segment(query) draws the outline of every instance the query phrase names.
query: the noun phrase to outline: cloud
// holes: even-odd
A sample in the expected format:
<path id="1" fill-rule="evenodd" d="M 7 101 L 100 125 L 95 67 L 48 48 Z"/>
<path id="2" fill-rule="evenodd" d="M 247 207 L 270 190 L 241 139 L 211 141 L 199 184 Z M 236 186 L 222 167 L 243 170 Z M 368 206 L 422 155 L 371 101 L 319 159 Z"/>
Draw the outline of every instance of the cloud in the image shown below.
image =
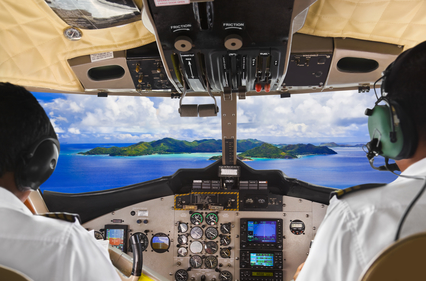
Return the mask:
<path id="1" fill-rule="evenodd" d="M 166 137 L 190 140 L 208 138 L 221 139 L 221 117 L 189 118 L 181 118 L 178 112 L 179 100 L 167 98 L 158 98 L 111 96 L 106 98 L 84 95 L 60 95 L 59 98 L 49 100 L 41 103 L 50 116 L 53 125 L 60 138 L 67 139 L 67 142 L 129 142 L 148 141 Z M 365 107 L 373 107 L 375 99 L 372 93 L 359 93 L 351 91 L 343 92 L 292 95 L 290 99 L 277 96 L 270 96 L 248 97 L 244 100 L 238 100 L 238 139 L 257 138 L 265 141 L 286 143 L 308 141 L 312 142 L 329 141 L 338 139 L 355 142 L 369 139 L 366 127 L 367 119 L 364 115 Z M 201 104 L 212 103 L 211 97 L 199 98 L 187 97 L 182 104 Z M 220 108 L 220 98 L 216 99 Z"/>

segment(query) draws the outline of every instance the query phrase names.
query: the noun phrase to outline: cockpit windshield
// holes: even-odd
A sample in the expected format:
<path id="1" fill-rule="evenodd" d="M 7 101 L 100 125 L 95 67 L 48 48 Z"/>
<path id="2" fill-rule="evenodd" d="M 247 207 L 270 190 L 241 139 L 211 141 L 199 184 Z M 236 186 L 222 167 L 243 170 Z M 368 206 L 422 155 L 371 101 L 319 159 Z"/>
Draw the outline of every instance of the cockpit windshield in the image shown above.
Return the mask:
<path id="1" fill-rule="evenodd" d="M 167 98 L 115 96 L 101 97 L 85 95 L 34 93 L 49 116 L 61 143 L 61 153 L 57 169 L 50 179 L 42 185 L 41 189 L 69 193 L 77 193 L 112 189 L 173 175 L 179 168 L 204 168 L 214 163 L 221 155 L 221 118 L 180 118 L 177 109 L 179 100 Z M 364 109 L 375 103 L 374 93 L 347 92 L 295 95 L 288 98 L 277 96 L 250 97 L 238 102 L 238 154 L 245 164 L 257 170 L 280 169 L 286 176 L 318 185 L 336 188 L 342 188 L 370 182 L 390 182 L 395 179 L 394 175 L 371 169 L 362 147 L 368 141 L 367 118 L 364 114 Z M 186 97 L 188 103 L 203 103 L 207 98 L 198 98 Z"/>

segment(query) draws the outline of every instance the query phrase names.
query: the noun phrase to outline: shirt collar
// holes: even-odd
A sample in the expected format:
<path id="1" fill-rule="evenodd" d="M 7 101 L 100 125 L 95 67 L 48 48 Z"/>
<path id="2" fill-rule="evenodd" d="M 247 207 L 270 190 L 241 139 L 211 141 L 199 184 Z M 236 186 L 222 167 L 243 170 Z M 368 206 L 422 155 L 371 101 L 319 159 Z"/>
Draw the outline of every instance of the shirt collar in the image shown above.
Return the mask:
<path id="1" fill-rule="evenodd" d="M 17 210 L 29 215 L 32 215 L 31 211 L 24 205 L 24 203 L 19 200 L 13 193 L 6 189 L 0 186 L 0 208 L 5 208 Z"/>

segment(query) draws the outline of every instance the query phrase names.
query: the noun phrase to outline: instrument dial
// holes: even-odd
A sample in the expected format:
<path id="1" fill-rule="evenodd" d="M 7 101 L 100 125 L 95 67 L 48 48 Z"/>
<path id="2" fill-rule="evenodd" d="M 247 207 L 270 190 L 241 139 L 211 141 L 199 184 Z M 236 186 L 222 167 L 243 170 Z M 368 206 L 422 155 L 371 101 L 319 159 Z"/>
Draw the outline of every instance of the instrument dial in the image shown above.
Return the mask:
<path id="1" fill-rule="evenodd" d="M 218 217 L 216 213 L 208 213 L 205 218 L 207 224 L 210 225 L 216 225 L 218 221 Z"/>
<path id="2" fill-rule="evenodd" d="M 199 255 L 195 255 L 190 258 L 190 266 L 193 268 L 200 268 L 202 265 L 202 259 Z"/>
<path id="3" fill-rule="evenodd" d="M 229 248 L 221 248 L 220 251 L 220 256 L 223 258 L 230 258 L 231 254 L 231 252 Z"/>
<path id="4" fill-rule="evenodd" d="M 200 213 L 196 212 L 192 214 L 190 218 L 191 223 L 196 225 L 200 225 L 203 221 L 203 215 Z"/>
<path id="5" fill-rule="evenodd" d="M 220 245 L 223 246 L 228 246 L 231 242 L 231 237 L 228 235 L 220 235 Z"/>
<path id="6" fill-rule="evenodd" d="M 187 256 L 188 252 L 187 248 L 185 247 L 180 247 L 177 252 L 178 256 L 179 257 L 183 257 Z"/>
<path id="7" fill-rule="evenodd" d="M 141 250 L 144 251 L 146 250 L 149 244 L 149 242 L 148 238 L 145 234 L 140 232 L 137 232 L 132 235 L 136 235 L 139 236 L 139 240 L 141 241 Z M 129 241 L 130 249 L 132 249 L 132 241 L 130 238 Z"/>
<path id="8" fill-rule="evenodd" d="M 205 230 L 205 234 L 206 238 L 210 239 L 211 240 L 215 240 L 213 239 L 217 238 L 218 234 L 218 230 L 214 227 L 209 227 Z"/>
<path id="9" fill-rule="evenodd" d="M 229 234 L 231 231 L 231 223 L 224 223 L 226 224 L 221 224 L 220 229 L 220 231 L 224 234 Z"/>
<path id="10" fill-rule="evenodd" d="M 100 240 L 104 240 L 104 234 L 103 236 L 102 232 L 98 231 L 94 231 L 94 233 L 95 239 Z"/>
<path id="11" fill-rule="evenodd" d="M 183 234 L 184 235 L 178 235 L 178 243 L 182 245 L 185 244 L 187 244 L 188 240 L 188 239 L 187 235 Z"/>
<path id="12" fill-rule="evenodd" d="M 199 239 L 201 238 L 203 234 L 203 229 L 202 231 L 201 227 L 196 226 L 191 229 L 190 234 L 193 239 Z"/>
<path id="13" fill-rule="evenodd" d="M 175 276 L 176 281 L 187 281 L 188 279 L 188 272 L 184 269 L 178 269 L 180 270 L 176 271 Z"/>
<path id="14" fill-rule="evenodd" d="M 203 245 L 202 243 L 198 241 L 195 241 L 190 244 L 190 251 L 193 253 L 201 253 L 203 249 Z"/>
<path id="15" fill-rule="evenodd" d="M 293 234 L 297 235 L 304 234 L 305 229 L 305 225 L 303 221 L 299 220 L 292 220 L 290 224 L 290 230 Z"/>
<path id="16" fill-rule="evenodd" d="M 183 223 L 179 222 L 178 227 L 178 231 L 179 233 L 183 233 L 187 232 L 188 228 L 188 224 L 187 223 Z"/>
<path id="17" fill-rule="evenodd" d="M 232 281 L 232 277 L 233 279 L 232 274 L 228 271 L 221 271 L 219 274 L 219 280 L 222 281 Z"/>
<path id="18" fill-rule="evenodd" d="M 215 254 L 217 251 L 218 250 L 218 246 L 216 242 L 212 241 L 207 241 L 209 242 L 206 242 L 204 246 L 206 253 L 211 254 Z"/>
<path id="19" fill-rule="evenodd" d="M 207 256 L 204 262 L 206 268 L 211 269 L 216 268 L 218 265 L 218 261 L 216 257 L 214 256 Z"/>

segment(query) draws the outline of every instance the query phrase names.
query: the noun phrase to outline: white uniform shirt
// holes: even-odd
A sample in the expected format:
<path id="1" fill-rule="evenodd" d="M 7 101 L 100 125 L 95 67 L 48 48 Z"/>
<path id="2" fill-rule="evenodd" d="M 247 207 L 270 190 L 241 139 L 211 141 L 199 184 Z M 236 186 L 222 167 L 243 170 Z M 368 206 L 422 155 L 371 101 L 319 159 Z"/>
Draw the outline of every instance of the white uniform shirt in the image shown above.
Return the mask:
<path id="1" fill-rule="evenodd" d="M 91 280 L 117 281 L 121 280 L 110 261 L 105 255 L 101 246 L 78 222 L 73 223 L 40 216 L 34 216 L 22 202 L 8 190 L 0 187 L 0 264 L 17 270 L 27 275 L 35 281 L 69 281 L 73 280 L 78 281 Z"/>
<path id="2" fill-rule="evenodd" d="M 400 219 L 410 203 L 424 184 L 424 180 L 420 180 L 398 177 L 395 181 L 383 187 L 378 187 L 373 189 L 354 192 L 343 197 L 339 200 L 335 196 L 331 200 L 325 217 L 319 228 L 308 257 L 297 281 L 357 281 L 380 252 L 393 243 Z M 406 219 L 399 238 L 419 232 L 426 231 L 426 191 L 415 205 Z M 426 176 L 426 158 L 412 165 L 404 171 L 401 175 Z"/>

